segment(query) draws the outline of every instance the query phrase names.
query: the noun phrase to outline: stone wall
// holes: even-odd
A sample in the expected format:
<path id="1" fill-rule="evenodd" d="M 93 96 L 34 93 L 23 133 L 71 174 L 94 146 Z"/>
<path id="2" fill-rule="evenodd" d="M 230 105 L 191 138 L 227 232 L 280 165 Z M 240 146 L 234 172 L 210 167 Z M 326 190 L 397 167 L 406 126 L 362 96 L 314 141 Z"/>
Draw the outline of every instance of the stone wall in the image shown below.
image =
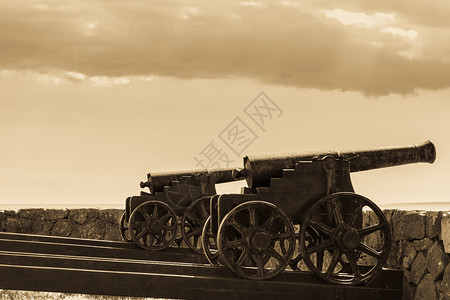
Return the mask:
<path id="1" fill-rule="evenodd" d="M 118 227 L 123 210 L 117 209 L 65 209 L 67 210 L 59 209 L 24 209 L 17 211 L 8 210 L 0 212 L 0 231 L 37 234 L 58 236 L 84 238 L 91 239 L 122 240 Z"/>
<path id="2" fill-rule="evenodd" d="M 441 212 L 405 211 L 397 210 L 385 210 L 384 212 L 392 228 L 393 243 L 390 256 L 387 262 L 387 267 L 404 270 L 404 299 L 450 299 L 450 240 L 450 214 Z M 0 231 L 37 234 L 94 239 L 122 240 L 118 228 L 123 209 L 69 209 L 65 210 L 41 209 L 25 209 L 17 211 L 0 211 Z M 365 215 L 365 223 L 370 223 L 371 219 L 370 215 Z"/>
<path id="3" fill-rule="evenodd" d="M 387 262 L 387 266 L 393 268 L 404 270 L 404 299 L 450 299 L 450 256 L 446 253 L 450 253 L 450 216 L 443 212 L 436 212 L 389 210 L 385 210 L 384 212 L 392 228 L 392 236 L 393 244 L 391 250 L 391 254 Z"/>

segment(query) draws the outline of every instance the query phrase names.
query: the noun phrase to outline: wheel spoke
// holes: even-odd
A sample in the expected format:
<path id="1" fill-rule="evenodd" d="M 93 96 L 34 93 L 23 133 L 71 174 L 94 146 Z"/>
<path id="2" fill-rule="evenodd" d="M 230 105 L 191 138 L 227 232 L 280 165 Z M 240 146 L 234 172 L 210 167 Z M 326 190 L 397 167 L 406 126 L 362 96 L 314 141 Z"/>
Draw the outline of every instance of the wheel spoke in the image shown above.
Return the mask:
<path id="1" fill-rule="evenodd" d="M 274 223 L 278 215 L 275 211 L 272 211 L 272 213 L 268 219 L 265 222 L 262 226 L 263 229 L 267 231 L 270 231 L 270 229 Z"/>
<path id="2" fill-rule="evenodd" d="M 204 219 L 199 218 L 193 215 L 192 212 L 186 212 L 185 216 L 185 220 L 189 222 L 194 223 L 200 225 L 202 225 L 204 223 Z"/>
<path id="3" fill-rule="evenodd" d="M 144 228 L 140 233 L 136 235 L 136 239 L 138 239 L 138 240 L 143 237 L 147 232 L 148 234 L 148 232 L 147 228 Z"/>
<path id="4" fill-rule="evenodd" d="M 229 224 L 235 228 L 239 233 L 243 235 L 245 230 L 245 227 L 237 222 L 235 219 L 231 219 L 233 220 L 230 220 Z"/>
<path id="5" fill-rule="evenodd" d="M 283 257 L 280 253 L 279 253 L 273 248 L 269 248 L 268 251 L 269 254 L 280 262 L 282 263 L 284 262 Z"/>
<path id="6" fill-rule="evenodd" d="M 155 203 L 153 210 L 153 218 L 158 218 L 158 204 Z"/>
<path id="7" fill-rule="evenodd" d="M 290 233 L 281 233 L 277 234 L 271 234 L 270 236 L 272 240 L 273 241 L 280 240 L 284 240 L 292 237 L 292 234 Z"/>
<path id="8" fill-rule="evenodd" d="M 170 231 L 174 231 L 176 228 L 176 226 L 174 225 L 168 226 L 170 225 L 162 225 L 162 228 Z"/>
<path id="9" fill-rule="evenodd" d="M 258 270 L 256 276 L 256 278 L 262 279 L 264 276 L 264 262 L 262 256 L 261 258 L 261 254 L 256 254 L 253 258 L 257 266 Z"/>
<path id="10" fill-rule="evenodd" d="M 159 219 L 163 221 L 163 222 L 168 219 L 172 216 L 171 212 L 167 212 L 166 214 L 159 218 Z"/>
<path id="11" fill-rule="evenodd" d="M 154 242 L 155 236 L 153 234 L 150 234 L 146 235 L 146 238 L 144 242 L 146 244 L 149 246 L 152 246 L 153 244 L 153 240 Z"/>
<path id="12" fill-rule="evenodd" d="M 241 239 L 231 241 L 227 241 L 224 246 L 224 250 L 230 249 L 231 248 L 240 247 L 244 245 L 244 241 L 241 237 Z"/>
<path id="13" fill-rule="evenodd" d="M 145 209 L 144 207 L 141 207 L 140 211 L 144 217 L 146 222 L 149 222 L 151 219 L 151 217 Z"/>
<path id="14" fill-rule="evenodd" d="M 201 235 L 202 231 L 202 228 L 197 228 L 193 230 L 184 236 L 186 236 L 186 238 L 191 238 L 189 237 Z"/>
<path id="15" fill-rule="evenodd" d="M 211 213 L 209 213 L 207 208 L 205 206 L 205 202 L 202 201 L 200 205 L 201 206 L 201 210 L 202 218 L 203 216 L 205 220 L 209 215 Z"/>
<path id="16" fill-rule="evenodd" d="M 349 261 L 350 266 L 353 272 L 355 279 L 357 279 L 361 278 L 361 276 L 358 265 L 357 264 L 357 256 L 355 252 L 353 251 L 347 253 L 347 257 Z"/>
<path id="17" fill-rule="evenodd" d="M 139 221 L 137 220 L 133 222 L 132 227 L 134 229 L 136 229 L 140 227 L 146 227 L 147 222 L 145 221 Z"/>
<path id="18" fill-rule="evenodd" d="M 165 234 L 161 234 L 161 232 L 157 232 L 159 233 L 155 233 L 157 234 L 155 235 L 158 240 L 163 243 L 167 242 L 166 241 L 165 236 Z"/>
<path id="19" fill-rule="evenodd" d="M 335 199 L 331 199 L 331 201 L 329 201 L 336 224 L 337 229 L 338 228 L 342 228 L 345 226 L 343 218 L 339 208 L 337 204 Z"/>
<path id="20" fill-rule="evenodd" d="M 318 252 L 316 255 L 316 268 L 321 272 L 323 268 L 324 254 L 324 252 Z"/>
<path id="21" fill-rule="evenodd" d="M 358 251 L 359 250 L 369 255 L 378 258 L 376 259 L 381 259 L 381 253 L 377 251 L 369 246 L 362 242 L 360 242 L 358 247 Z"/>
<path id="22" fill-rule="evenodd" d="M 361 213 L 362 209 L 364 205 L 364 202 L 360 201 L 359 202 L 359 203 L 352 215 L 350 220 L 348 224 L 350 227 L 351 228 L 355 228 L 356 222 Z"/>
<path id="23" fill-rule="evenodd" d="M 328 279 L 332 274 L 334 270 L 337 265 L 340 255 L 340 250 L 336 249 L 335 249 L 333 253 L 333 255 L 329 266 L 328 267 L 326 274 L 325 274 Z"/>
<path id="24" fill-rule="evenodd" d="M 245 248 L 243 252 L 241 254 L 239 258 L 236 263 L 237 266 L 241 267 L 246 260 L 247 260 L 250 255 L 250 251 L 249 250 Z"/>
<path id="25" fill-rule="evenodd" d="M 310 226 L 317 230 L 322 231 L 320 232 L 327 234 L 325 235 L 331 236 L 333 232 L 333 228 L 320 222 L 312 220 L 313 219 L 308 219 L 307 222 Z"/>
<path id="26" fill-rule="evenodd" d="M 385 227 L 387 225 L 384 223 L 380 223 L 375 225 L 374 225 L 360 229 L 359 228 L 358 232 L 361 238 L 372 233 L 377 231 Z"/>
<path id="27" fill-rule="evenodd" d="M 257 223 L 256 216 L 256 212 L 254 207 L 249 207 L 249 211 L 250 223 L 251 227 L 253 230 L 257 230 Z"/>
<path id="28" fill-rule="evenodd" d="M 309 247 L 305 249 L 305 250 L 308 255 L 319 252 L 323 252 L 323 251 L 331 249 L 333 246 L 333 242 L 330 240 L 326 240 L 321 243 L 312 247 Z"/>
<path id="29" fill-rule="evenodd" d="M 293 270 L 298 270 L 298 266 L 297 266 L 299 262 L 303 259 L 303 257 L 301 253 L 298 253 L 296 257 L 290 261 L 289 265 L 290 265 Z"/>
<path id="30" fill-rule="evenodd" d="M 199 235 L 195 235 L 193 239 L 193 241 L 192 245 L 197 248 L 199 239 Z"/>

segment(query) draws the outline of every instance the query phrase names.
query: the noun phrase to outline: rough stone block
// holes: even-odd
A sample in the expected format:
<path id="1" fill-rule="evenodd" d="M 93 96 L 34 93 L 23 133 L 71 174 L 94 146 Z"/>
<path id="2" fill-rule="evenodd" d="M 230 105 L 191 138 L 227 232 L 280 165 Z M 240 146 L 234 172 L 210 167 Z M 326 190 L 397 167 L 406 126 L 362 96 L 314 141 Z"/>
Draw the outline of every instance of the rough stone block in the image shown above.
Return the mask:
<path id="1" fill-rule="evenodd" d="M 437 291 L 441 292 L 443 291 L 442 288 L 442 281 L 435 281 L 435 284 Z"/>
<path id="2" fill-rule="evenodd" d="M 386 264 L 387 267 L 389 268 L 400 269 L 402 264 L 401 255 L 402 253 L 400 245 L 400 242 L 397 241 L 392 243 L 391 250 L 388 257 Z"/>
<path id="3" fill-rule="evenodd" d="M 404 233 L 403 238 L 407 240 L 418 239 L 423 239 L 425 236 L 425 217 L 424 213 L 412 211 L 413 212 L 409 212 L 405 215 L 404 224 Z"/>
<path id="4" fill-rule="evenodd" d="M 47 209 L 49 210 L 45 210 L 44 215 L 45 220 L 51 221 L 55 221 L 59 219 L 63 219 L 68 217 L 68 211 L 63 209 Z"/>
<path id="5" fill-rule="evenodd" d="M 436 280 L 443 272 L 448 262 L 448 258 L 447 256 L 442 249 L 440 244 L 437 240 L 428 250 L 426 261 L 427 268 L 433 277 L 433 280 Z"/>
<path id="6" fill-rule="evenodd" d="M 411 266 L 411 274 L 410 272 L 411 281 L 417 285 L 419 284 L 426 270 L 426 260 L 425 256 L 423 252 L 418 252 L 418 253 Z"/>
<path id="7" fill-rule="evenodd" d="M 448 264 L 445 269 L 443 279 L 440 286 L 440 289 L 446 297 L 450 298 L 450 264 Z"/>
<path id="8" fill-rule="evenodd" d="M 118 241 L 122 241 L 123 240 L 119 231 L 119 229 L 118 225 L 114 224 L 106 223 L 105 230 L 104 240 Z"/>
<path id="9" fill-rule="evenodd" d="M 405 270 L 409 269 L 416 256 L 417 252 L 413 243 L 411 242 L 406 242 L 403 247 L 403 251 L 402 266 Z"/>
<path id="10" fill-rule="evenodd" d="M 87 209 L 81 208 L 83 209 L 73 209 L 69 211 L 69 219 L 79 224 L 84 224 L 91 219 L 93 219 L 97 218 L 98 214 L 98 209 Z"/>
<path id="11" fill-rule="evenodd" d="M 99 220 L 93 219 L 88 222 L 80 227 L 80 236 L 81 238 L 92 239 L 104 239 L 105 233 L 105 223 Z"/>
<path id="12" fill-rule="evenodd" d="M 402 299 L 408 300 L 413 299 L 414 299 L 414 296 L 416 293 L 417 286 L 408 282 L 404 276 L 402 288 Z"/>
<path id="13" fill-rule="evenodd" d="M 424 238 L 425 234 L 425 217 L 424 213 L 419 212 L 415 211 L 406 211 L 394 210 L 392 218 L 393 241 L 405 240 L 420 239 Z"/>
<path id="14" fill-rule="evenodd" d="M 36 220 L 43 220 L 44 218 L 44 214 L 45 210 L 43 209 L 23 209 L 19 210 L 18 214 L 20 218 Z"/>
<path id="15" fill-rule="evenodd" d="M 13 217 L 17 217 L 17 212 L 13 210 L 5 210 L 4 213 L 6 216 Z"/>
<path id="16" fill-rule="evenodd" d="M 22 232 L 22 224 L 18 219 L 7 217 L 6 220 L 5 224 L 5 228 L 6 232 L 9 232 L 18 233 Z"/>
<path id="17" fill-rule="evenodd" d="M 56 222 L 53 227 L 51 233 L 51 235 L 57 236 L 61 236 L 66 237 L 70 236 L 74 229 L 74 224 L 72 224 L 69 220 L 65 219 L 61 219 L 57 221 Z"/>
<path id="18" fill-rule="evenodd" d="M 428 238 L 423 238 L 425 239 L 418 240 L 414 240 L 414 246 L 417 251 L 424 251 L 428 249 L 433 243 L 434 242 L 432 239 Z"/>
<path id="19" fill-rule="evenodd" d="M 49 221 L 45 221 L 43 224 L 42 229 L 42 234 L 44 235 L 51 235 L 51 232 L 53 227 L 55 223 L 56 222 Z M 41 233 L 39 233 L 37 234 L 41 234 Z"/>
<path id="20" fill-rule="evenodd" d="M 389 224 L 392 224 L 392 217 L 395 210 L 393 209 L 387 209 L 383 210 L 383 212 Z"/>
<path id="21" fill-rule="evenodd" d="M 424 276 L 417 288 L 416 293 L 414 300 L 435 300 L 437 299 L 436 290 L 433 279 L 430 273 Z"/>
<path id="22" fill-rule="evenodd" d="M 442 218 L 441 219 L 441 230 L 440 239 L 443 241 L 444 249 L 446 253 L 450 253 L 450 215 L 448 214 L 443 214 Z"/>
<path id="23" fill-rule="evenodd" d="M 114 224 L 119 224 L 121 216 L 122 216 L 123 212 L 123 210 L 117 209 L 103 209 L 99 211 L 99 217 L 98 215 L 99 220 L 105 221 Z"/>
<path id="24" fill-rule="evenodd" d="M 6 223 L 6 214 L 2 211 L 0 211 L 0 231 L 5 231 Z"/>
<path id="25" fill-rule="evenodd" d="M 425 213 L 426 223 L 426 237 L 431 238 L 437 237 L 439 234 L 441 230 L 441 221 L 443 214 L 443 212 L 433 211 L 428 211 Z"/>
<path id="26" fill-rule="evenodd" d="M 32 230 L 32 220 L 30 219 L 21 219 L 19 220 L 21 223 L 21 233 L 25 233 L 29 234 L 33 233 Z"/>
<path id="27" fill-rule="evenodd" d="M 404 216 L 406 215 L 406 211 L 395 210 L 394 212 L 393 210 L 392 221 L 392 229 L 393 239 L 394 241 L 398 241 L 403 238 L 404 224 Z"/>

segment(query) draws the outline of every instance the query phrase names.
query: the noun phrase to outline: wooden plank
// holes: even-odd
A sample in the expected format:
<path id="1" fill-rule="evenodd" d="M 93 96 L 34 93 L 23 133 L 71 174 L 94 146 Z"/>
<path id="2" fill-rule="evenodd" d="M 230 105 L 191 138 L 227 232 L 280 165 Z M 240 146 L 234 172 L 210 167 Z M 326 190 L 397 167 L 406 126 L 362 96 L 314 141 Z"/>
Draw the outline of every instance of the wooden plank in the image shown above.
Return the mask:
<path id="1" fill-rule="evenodd" d="M 48 254 L 68 255 L 77 256 L 103 257 L 125 259 L 137 259 L 163 261 L 185 262 L 200 263 L 208 263 L 205 257 L 202 255 L 194 253 L 191 249 L 174 248 L 161 251 L 150 251 L 139 249 L 127 249 L 111 247 L 101 246 L 82 245 L 32 241 L 0 239 L 0 250 L 7 251 Z"/>
<path id="2" fill-rule="evenodd" d="M 140 272 L 175 274 L 191 276 L 221 277 L 226 278 L 236 278 L 236 275 L 226 267 L 222 266 L 214 266 L 203 264 L 181 263 L 155 261 L 131 260 L 123 260 L 102 258 L 52 255 L 39 255 L 31 253 L 0 252 L 0 264 L 48 267 L 99 270 L 111 271 Z M 403 273 L 395 270 L 384 270 L 377 278 L 377 279 L 366 286 L 373 288 L 392 289 L 402 289 L 402 277 Z M 315 284 L 324 284 L 321 280 L 310 272 L 289 271 L 287 270 L 274 278 L 270 281 L 289 282 L 299 282 Z"/>
<path id="3" fill-rule="evenodd" d="M 22 266 L 0 265 L 0 288 L 11 289 L 60 292 L 125 296 L 183 298 L 188 299 L 227 299 L 239 297 L 245 299 L 272 299 L 276 297 L 284 299 L 296 299 L 300 297 L 304 299 L 363 299 L 367 300 L 378 299 L 401 299 L 401 290 L 393 290 L 332 285 L 324 284 L 317 284 L 270 281 L 255 281 L 232 278 L 212 277 L 146 273 L 72 269 Z"/>
<path id="4" fill-rule="evenodd" d="M 0 275 L 1 281 L 0 288 L 83 293 L 92 294 L 186 298 L 206 299 L 212 297 L 222 299 L 231 297 L 268 299 L 273 297 L 296 298 L 301 295 L 307 299 L 356 299 L 364 296 L 365 300 L 374 299 L 400 299 L 403 273 L 395 270 L 385 270 L 365 287 L 340 286 L 325 284 L 309 272 L 301 272 L 285 271 L 271 280 L 261 281 L 251 281 L 237 278 L 227 267 L 210 266 L 202 256 L 195 254 L 188 249 L 171 248 L 164 251 L 149 251 L 138 249 L 127 243 L 19 234 L 0 234 Z M 89 279 L 96 283 L 92 288 Z M 27 274 L 35 274 L 32 280 Z M 82 285 L 72 283 L 82 281 Z M 60 278 L 65 278 L 66 282 Z"/>
<path id="5" fill-rule="evenodd" d="M 0 239 L 32 241 L 67 244 L 86 245 L 105 247 L 109 247 L 129 249 L 140 249 L 138 246 L 132 243 L 129 243 L 117 241 L 98 240 L 90 239 L 85 239 L 69 237 L 47 236 L 43 235 L 27 234 L 18 233 L 0 232 Z"/>

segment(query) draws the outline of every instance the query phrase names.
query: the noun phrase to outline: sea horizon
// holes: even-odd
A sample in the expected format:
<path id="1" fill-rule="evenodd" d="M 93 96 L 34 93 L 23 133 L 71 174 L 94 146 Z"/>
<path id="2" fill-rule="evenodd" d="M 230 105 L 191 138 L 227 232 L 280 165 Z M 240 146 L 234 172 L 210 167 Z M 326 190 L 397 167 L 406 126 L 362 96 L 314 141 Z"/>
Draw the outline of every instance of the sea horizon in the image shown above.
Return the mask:
<path id="1" fill-rule="evenodd" d="M 7 203 L 5 204 L 0 204 L 0 211 L 10 210 L 31 209 L 78 209 L 83 208 L 106 209 L 124 209 L 124 205 L 115 203 L 116 204 L 97 204 L 94 206 L 87 206 L 86 203 L 73 203 L 69 205 L 61 204 L 43 204 L 35 203 L 31 204 L 19 203 Z M 376 204 L 382 209 L 391 209 L 410 210 L 433 211 L 450 211 L 450 201 L 441 202 L 435 201 L 437 202 L 422 202 L 394 203 L 390 203 Z"/>

